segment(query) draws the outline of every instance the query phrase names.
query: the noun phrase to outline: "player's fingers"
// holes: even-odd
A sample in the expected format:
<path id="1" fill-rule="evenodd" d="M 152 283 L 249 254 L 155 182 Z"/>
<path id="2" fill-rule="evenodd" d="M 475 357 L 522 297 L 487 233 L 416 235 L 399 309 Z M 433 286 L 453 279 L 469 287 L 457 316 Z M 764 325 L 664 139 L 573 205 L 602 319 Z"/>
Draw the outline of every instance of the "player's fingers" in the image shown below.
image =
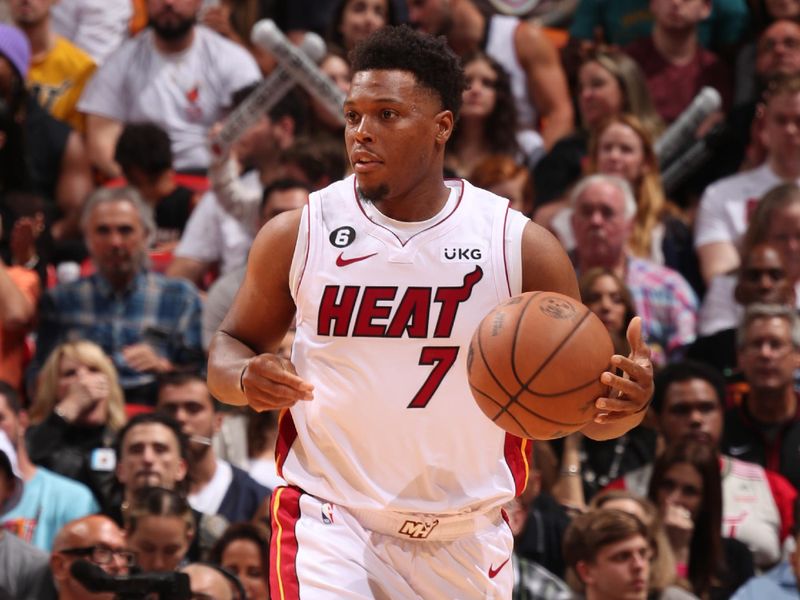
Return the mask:
<path id="1" fill-rule="evenodd" d="M 624 419 L 629 417 L 630 413 L 620 412 L 605 412 L 600 412 L 594 417 L 594 422 L 600 424 L 605 424 L 612 423 L 616 421 Z"/>
<path id="2" fill-rule="evenodd" d="M 607 371 L 600 376 L 600 381 L 604 384 L 617 391 L 621 394 L 626 394 L 634 398 L 644 394 L 642 387 L 635 378 L 621 377 Z M 614 396 L 610 392 L 608 396 Z"/>
<path id="3" fill-rule="evenodd" d="M 649 359 L 641 357 L 635 360 L 630 358 L 619 355 L 614 355 L 611 359 L 612 366 L 621 369 L 625 375 L 634 380 L 650 379 L 652 371 L 652 364 Z M 614 374 L 609 372 L 609 374 Z"/>
<path id="4" fill-rule="evenodd" d="M 245 385 L 245 391 L 247 396 L 248 404 L 255 409 L 260 410 L 276 409 L 294 406 L 296 402 L 308 399 L 304 395 L 289 387 L 272 382 L 262 381 L 251 386 Z"/>
<path id="5" fill-rule="evenodd" d="M 623 398 L 614 398 L 600 397 L 595 402 L 595 406 L 599 411 L 614 414 L 622 412 L 629 414 L 637 411 L 640 407 L 640 405 L 631 400 Z"/>
<path id="6" fill-rule="evenodd" d="M 649 345 L 644 342 L 642 330 L 642 322 L 641 317 L 637 316 L 632 319 L 626 332 L 626 336 L 631 349 L 631 357 L 635 360 L 645 360 L 649 362 L 651 358 L 651 350 Z"/>
<path id="7" fill-rule="evenodd" d="M 631 319 L 626 332 L 626 337 L 633 354 L 635 354 L 637 351 L 643 344 L 641 332 L 641 317 L 636 316 Z"/>
<path id="8" fill-rule="evenodd" d="M 246 392 L 251 384 L 271 395 L 273 389 L 279 391 L 279 396 L 285 396 L 284 389 L 291 390 L 293 395 L 299 399 L 312 399 L 314 386 L 297 375 L 294 366 L 289 360 L 273 355 L 261 355 L 252 359 L 246 368 L 242 380 Z"/>

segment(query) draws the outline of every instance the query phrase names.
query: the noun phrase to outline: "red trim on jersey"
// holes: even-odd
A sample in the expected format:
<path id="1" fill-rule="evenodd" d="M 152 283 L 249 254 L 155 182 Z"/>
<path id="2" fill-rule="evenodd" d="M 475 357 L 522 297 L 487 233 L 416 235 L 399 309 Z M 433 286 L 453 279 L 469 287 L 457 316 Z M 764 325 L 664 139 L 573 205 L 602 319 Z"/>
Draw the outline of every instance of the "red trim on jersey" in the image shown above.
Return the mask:
<path id="1" fill-rule="evenodd" d="M 511 472 L 515 483 L 515 495 L 520 496 L 527 486 L 529 471 L 529 463 L 530 441 L 526 439 L 515 436 L 506 432 L 504 450 L 504 456 Z"/>
<path id="2" fill-rule="evenodd" d="M 307 228 L 306 251 L 303 265 L 298 282 L 296 293 L 298 293 L 302 284 L 308 261 L 310 252 L 311 240 L 311 198 L 310 194 L 306 202 L 307 212 Z"/>
<path id="3" fill-rule="evenodd" d="M 278 476 L 283 477 L 283 466 L 287 457 L 291 447 L 297 437 L 297 431 L 289 409 L 282 409 L 278 418 L 278 434 L 276 442 L 275 455 L 276 468 Z"/>
<path id="4" fill-rule="evenodd" d="M 418 232 L 413 235 L 404 242 L 390 229 L 372 220 L 365 211 L 358 195 L 356 177 L 353 178 L 354 185 L 353 190 L 355 202 L 365 219 L 374 225 L 383 229 L 392 235 L 400 244 L 404 248 L 406 244 L 416 237 L 440 225 L 449 219 L 456 212 L 460 205 L 465 191 L 465 185 L 463 179 L 449 179 L 446 181 L 456 181 L 460 182 L 460 191 L 456 205 L 451 212 L 443 219 L 435 223 L 429 227 Z"/>
<path id="5" fill-rule="evenodd" d="M 296 561 L 298 550 L 298 544 L 294 529 L 300 517 L 300 509 L 299 502 L 302 492 L 294 487 L 281 486 L 274 491 L 271 500 L 271 526 L 272 532 L 270 544 L 270 595 L 273 600 L 299 600 L 299 583 L 296 570 Z"/>
<path id="6" fill-rule="evenodd" d="M 506 249 L 505 237 L 507 229 L 508 224 L 509 206 L 507 206 L 504 218 L 503 233 L 502 245 L 503 253 L 503 261 L 505 273 L 509 296 L 513 296 L 511 289 L 510 283 L 510 279 L 507 260 L 508 260 Z"/>

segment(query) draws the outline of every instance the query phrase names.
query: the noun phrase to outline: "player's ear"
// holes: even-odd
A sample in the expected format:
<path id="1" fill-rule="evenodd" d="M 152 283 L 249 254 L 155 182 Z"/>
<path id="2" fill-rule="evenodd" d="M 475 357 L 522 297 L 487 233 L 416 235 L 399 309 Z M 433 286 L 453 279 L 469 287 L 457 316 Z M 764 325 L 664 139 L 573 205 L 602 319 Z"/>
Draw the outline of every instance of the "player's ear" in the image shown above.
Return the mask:
<path id="1" fill-rule="evenodd" d="M 437 114 L 435 118 L 436 126 L 436 141 L 440 144 L 445 144 L 452 134 L 454 126 L 454 120 L 453 113 L 447 109 Z"/>

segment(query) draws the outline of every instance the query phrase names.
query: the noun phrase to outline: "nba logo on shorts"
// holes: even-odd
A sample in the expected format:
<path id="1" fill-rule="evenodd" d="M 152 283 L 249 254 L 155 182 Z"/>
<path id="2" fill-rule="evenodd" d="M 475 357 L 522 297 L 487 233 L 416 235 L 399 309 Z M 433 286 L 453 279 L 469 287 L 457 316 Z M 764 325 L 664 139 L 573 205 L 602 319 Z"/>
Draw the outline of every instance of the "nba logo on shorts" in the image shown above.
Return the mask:
<path id="1" fill-rule="evenodd" d="M 333 505 L 330 503 L 323 503 L 321 509 L 321 517 L 324 524 L 331 524 L 334 522 L 333 511 Z"/>
<path id="2" fill-rule="evenodd" d="M 399 530 L 399 533 L 407 536 L 413 539 L 426 539 L 432 531 L 439 523 L 438 519 L 428 522 L 424 522 L 408 520 L 405 521 Z"/>

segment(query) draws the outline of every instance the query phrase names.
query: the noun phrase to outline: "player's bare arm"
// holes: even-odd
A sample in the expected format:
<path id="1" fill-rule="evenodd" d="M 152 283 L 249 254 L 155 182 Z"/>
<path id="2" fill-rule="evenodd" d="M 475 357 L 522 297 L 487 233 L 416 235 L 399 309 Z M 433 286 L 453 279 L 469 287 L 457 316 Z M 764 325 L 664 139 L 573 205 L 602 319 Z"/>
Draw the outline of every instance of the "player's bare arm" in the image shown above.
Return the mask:
<path id="1" fill-rule="evenodd" d="M 593 439 L 600 440 L 618 437 L 639 424 L 643 419 L 653 391 L 653 372 L 649 348 L 643 341 L 641 335 L 641 318 L 635 317 L 628 328 L 627 336 L 632 350 L 628 357 L 614 355 L 611 360 L 612 366 L 621 370 L 624 376 L 605 371 L 601 376 L 602 382 L 610 387 L 609 397 L 598 398 L 596 405 L 597 415 L 594 421 L 583 428 L 581 432 Z M 522 238 L 522 292 L 546 290 L 562 293 L 580 299 L 574 268 L 559 242 L 545 229 L 530 221 L 526 226 Z"/>
<path id="2" fill-rule="evenodd" d="M 291 362 L 275 354 L 294 317 L 295 307 L 289 288 L 289 274 L 301 216 L 301 210 L 285 212 L 271 220 L 258 234 L 250 252 L 245 279 L 227 315 L 213 339 L 209 353 L 208 385 L 211 393 L 221 401 L 236 405 L 248 405 L 259 411 L 289 407 L 298 401 L 311 399 L 313 387 L 298 376 Z"/>
<path id="3" fill-rule="evenodd" d="M 520 61 L 527 75 L 528 93 L 542 121 L 541 132 L 546 148 L 551 148 L 558 140 L 572 132 L 574 124 L 574 116 L 567 83 L 556 48 L 545 35 L 540 27 L 524 22 L 515 31 L 515 44 Z"/>

